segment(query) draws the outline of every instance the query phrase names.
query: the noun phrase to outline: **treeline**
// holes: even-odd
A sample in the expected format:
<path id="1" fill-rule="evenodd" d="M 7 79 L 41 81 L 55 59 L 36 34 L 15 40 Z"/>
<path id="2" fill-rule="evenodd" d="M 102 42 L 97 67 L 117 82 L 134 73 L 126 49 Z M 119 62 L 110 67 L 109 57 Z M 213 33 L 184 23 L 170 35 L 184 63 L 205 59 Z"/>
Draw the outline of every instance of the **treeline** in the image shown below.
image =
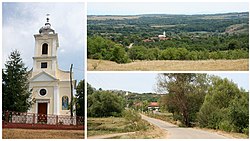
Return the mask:
<path id="1" fill-rule="evenodd" d="M 118 63 L 128 63 L 134 60 L 196 60 L 219 59 L 233 59 L 248 58 L 249 56 L 248 49 L 244 48 L 241 48 L 238 43 L 239 42 L 232 42 L 228 43 L 227 50 L 210 51 L 205 49 L 203 50 L 198 51 L 194 50 L 191 51 L 184 47 L 176 47 L 173 43 L 171 47 L 168 47 L 162 50 L 157 47 L 151 48 L 147 48 L 143 46 L 134 46 L 130 48 L 127 48 L 119 44 L 117 44 L 110 40 L 103 38 L 99 36 L 94 36 L 96 37 L 88 37 L 88 52 L 87 57 L 91 59 L 98 59 L 109 60 L 114 61 Z"/>
<path id="2" fill-rule="evenodd" d="M 142 15 L 130 16 L 133 18 L 122 18 L 112 19 L 112 15 L 105 20 L 93 20 L 95 19 L 88 20 L 88 35 L 96 35 L 96 33 L 120 33 L 126 36 L 133 34 L 142 33 L 139 35 L 151 33 L 148 35 L 153 36 L 162 32 L 162 31 L 179 33 L 184 32 L 195 32 L 200 31 L 213 32 L 217 32 L 221 33 L 225 31 L 228 26 L 232 25 L 245 23 L 248 24 L 249 18 L 248 20 L 249 14 L 247 11 L 243 13 L 230 13 L 224 14 L 202 15 L 168 15 L 164 14 L 160 15 L 157 14 L 153 15 Z M 91 19 L 91 16 L 87 17 Z M 154 26 L 158 24 L 160 26 Z M 163 26 L 165 25 L 171 25 L 169 26 Z"/>
<path id="3" fill-rule="evenodd" d="M 249 93 L 242 89 L 239 89 L 237 85 L 231 81 L 214 76 L 209 76 L 205 74 L 182 74 L 179 73 L 175 74 L 161 74 L 158 79 L 158 89 L 167 92 L 168 94 L 161 98 L 160 103 L 162 108 L 172 113 L 175 120 L 181 121 L 183 125 L 188 126 L 197 126 L 215 129 L 218 129 L 231 132 L 238 132 L 248 134 L 249 130 Z"/>

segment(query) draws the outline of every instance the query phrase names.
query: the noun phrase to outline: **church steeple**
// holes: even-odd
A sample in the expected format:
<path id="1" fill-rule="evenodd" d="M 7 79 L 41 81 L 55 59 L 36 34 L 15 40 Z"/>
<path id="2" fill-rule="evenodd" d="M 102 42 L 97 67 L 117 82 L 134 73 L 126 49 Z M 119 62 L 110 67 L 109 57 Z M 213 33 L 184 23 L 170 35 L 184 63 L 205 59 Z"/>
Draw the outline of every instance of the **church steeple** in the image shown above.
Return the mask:
<path id="1" fill-rule="evenodd" d="M 45 26 L 41 27 L 39 31 L 40 34 L 53 34 L 56 32 L 51 28 L 51 24 L 49 22 L 49 18 L 50 14 L 46 14 L 46 21 Z"/>
<path id="2" fill-rule="evenodd" d="M 35 51 L 33 59 L 34 63 L 33 70 L 33 74 L 35 75 L 43 71 L 53 76 L 56 76 L 57 67 L 57 49 L 59 46 L 58 39 L 58 35 L 52 28 L 50 22 L 49 14 L 47 14 L 46 17 L 45 25 L 44 26 L 40 28 L 39 33 L 34 35 L 35 39 Z"/>

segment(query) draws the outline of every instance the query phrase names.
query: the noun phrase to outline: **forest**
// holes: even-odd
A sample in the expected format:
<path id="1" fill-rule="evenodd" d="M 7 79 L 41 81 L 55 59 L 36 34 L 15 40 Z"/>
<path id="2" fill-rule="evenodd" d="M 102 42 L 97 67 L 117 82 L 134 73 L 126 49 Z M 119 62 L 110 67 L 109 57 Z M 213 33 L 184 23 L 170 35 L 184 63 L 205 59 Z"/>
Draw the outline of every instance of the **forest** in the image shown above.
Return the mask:
<path id="1" fill-rule="evenodd" d="M 119 63 L 128 63 L 135 60 L 196 60 L 219 59 L 233 59 L 248 58 L 249 39 L 248 37 L 249 27 L 248 12 L 244 12 L 242 13 L 233 13 L 204 15 L 170 15 L 160 14 L 162 15 L 154 14 L 143 15 L 123 16 L 114 16 L 110 15 L 100 16 L 88 16 L 88 38 L 87 42 L 88 48 L 87 52 L 88 56 L 87 57 L 91 59 L 97 59 L 110 60 Z M 158 36 L 163 34 L 165 36 Z"/>

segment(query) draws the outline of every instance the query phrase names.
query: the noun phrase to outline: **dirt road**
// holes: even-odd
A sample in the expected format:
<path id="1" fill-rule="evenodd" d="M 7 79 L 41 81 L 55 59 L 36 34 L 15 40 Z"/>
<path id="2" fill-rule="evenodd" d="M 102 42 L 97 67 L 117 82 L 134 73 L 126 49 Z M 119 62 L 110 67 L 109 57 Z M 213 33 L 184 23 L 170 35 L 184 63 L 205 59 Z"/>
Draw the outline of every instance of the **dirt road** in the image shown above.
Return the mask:
<path id="1" fill-rule="evenodd" d="M 197 129 L 189 128 L 182 128 L 167 122 L 161 120 L 148 117 L 144 115 L 141 115 L 143 119 L 155 125 L 164 130 L 167 130 L 168 134 L 168 138 L 171 139 L 226 139 L 227 137 L 220 135 L 216 133 L 205 131 Z"/>

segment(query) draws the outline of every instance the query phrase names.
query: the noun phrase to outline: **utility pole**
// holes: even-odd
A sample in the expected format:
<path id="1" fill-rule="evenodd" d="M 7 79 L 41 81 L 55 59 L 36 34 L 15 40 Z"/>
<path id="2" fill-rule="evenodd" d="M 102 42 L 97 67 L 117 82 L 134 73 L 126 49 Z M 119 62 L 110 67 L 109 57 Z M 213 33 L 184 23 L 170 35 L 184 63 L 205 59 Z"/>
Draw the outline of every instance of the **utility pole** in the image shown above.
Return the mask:
<path id="1" fill-rule="evenodd" d="M 71 118 L 73 117 L 73 90 L 72 77 L 72 72 L 73 64 L 71 64 L 70 69 L 70 79 L 71 93 L 71 102 L 70 106 Z"/>

